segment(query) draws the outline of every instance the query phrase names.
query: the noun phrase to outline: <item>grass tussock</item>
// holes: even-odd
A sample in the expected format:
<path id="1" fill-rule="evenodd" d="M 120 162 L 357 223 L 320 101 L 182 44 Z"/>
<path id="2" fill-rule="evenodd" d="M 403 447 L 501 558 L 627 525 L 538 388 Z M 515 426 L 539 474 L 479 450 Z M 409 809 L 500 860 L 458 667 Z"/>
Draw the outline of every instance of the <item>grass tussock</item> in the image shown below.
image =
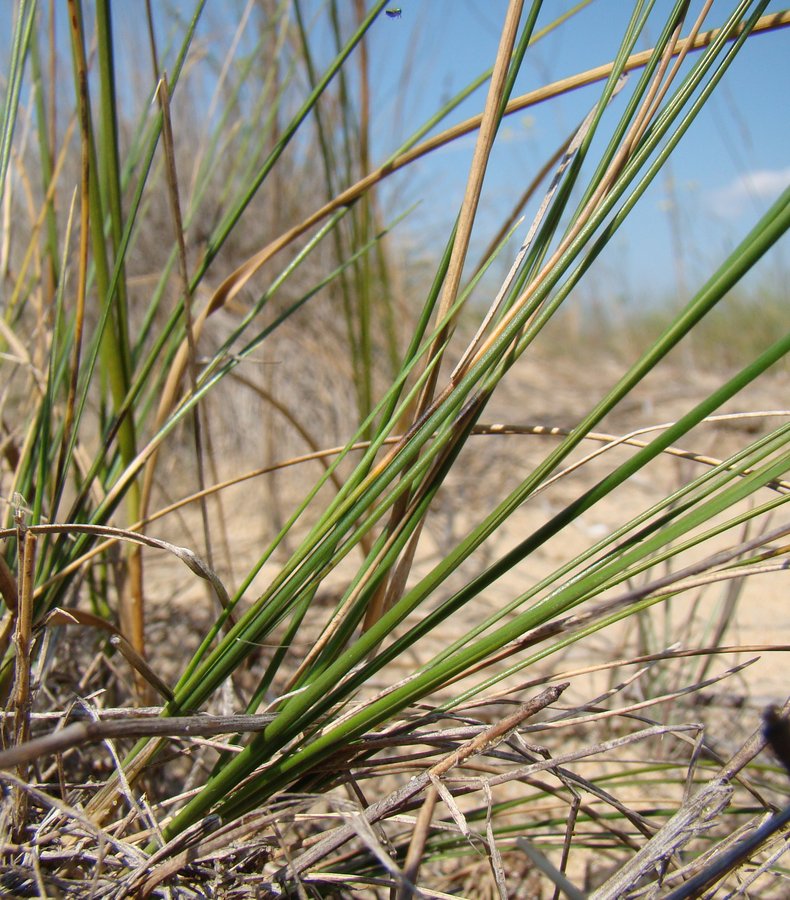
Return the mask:
<path id="1" fill-rule="evenodd" d="M 620 48 L 608 64 L 520 94 L 519 74 L 545 35 L 577 27 L 585 2 L 555 20 L 540 2 L 502 6 L 498 52 L 477 77 L 381 154 L 375 114 L 375 58 L 380 32 L 414 10 L 385 3 L 245 3 L 233 20 L 205 2 L 173 11 L 146 4 L 133 28 L 115 3 L 24 3 L 16 6 L 0 137 L 3 305 L 0 314 L 0 493 L 6 510 L 0 559 L 0 690 L 2 697 L 0 893 L 16 896 L 166 897 L 245 896 L 690 897 L 712 890 L 786 894 L 782 830 L 790 817 L 783 641 L 790 458 L 787 394 L 788 316 L 780 295 L 749 295 L 750 274 L 790 227 L 790 193 L 784 192 L 679 302 L 631 315 L 583 303 L 590 270 L 667 163 L 747 41 L 776 39 L 790 16 L 744 0 L 730 9 L 638 3 L 612 17 Z M 493 227 L 481 259 L 473 252 L 485 223 L 486 181 L 508 113 L 554 103 L 584 85 L 590 109 L 541 167 L 525 176 L 517 209 Z M 402 199 L 420 187 L 419 159 L 468 135 L 475 145 L 463 194 L 446 198 L 455 219 L 439 251 L 410 228 Z M 478 87 L 479 115 L 452 125 L 459 107 Z"/>

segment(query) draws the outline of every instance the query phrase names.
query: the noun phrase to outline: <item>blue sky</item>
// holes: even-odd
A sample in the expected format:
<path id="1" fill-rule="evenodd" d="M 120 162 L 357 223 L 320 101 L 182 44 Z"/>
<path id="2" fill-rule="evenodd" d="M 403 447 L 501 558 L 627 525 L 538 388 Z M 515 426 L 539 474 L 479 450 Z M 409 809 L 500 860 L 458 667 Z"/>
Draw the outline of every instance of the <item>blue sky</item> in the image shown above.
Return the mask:
<path id="1" fill-rule="evenodd" d="M 624 301 L 691 292 L 746 232 L 790 181 L 790 28 L 751 38 L 725 77 L 709 105 L 677 148 L 665 173 L 652 186 L 587 279 L 588 288 Z M 445 101 L 493 63 L 507 2 L 503 0 L 397 0 L 400 17 L 379 16 L 369 34 L 372 93 L 374 162 L 382 161 Z M 487 178 L 472 252 L 483 248 L 540 166 L 593 105 L 601 87 L 591 86 L 509 117 L 504 123 Z M 403 244 L 439 252 L 460 205 L 476 136 L 470 135 L 420 161 L 404 175 L 395 175 L 380 191 L 392 219 L 410 203 L 420 204 L 399 229 Z M 613 59 L 633 5 L 625 0 L 591 0 L 580 12 L 530 48 L 515 90 L 516 95 Z M 113 7 L 121 54 L 138 82 L 150 78 L 145 43 L 143 0 L 124 0 Z M 209 47 L 215 61 L 222 60 L 247 0 L 231 3 L 208 0 L 195 47 Z M 329 16 L 325 0 L 302 0 L 315 47 L 329 49 Z M 790 261 L 787 237 L 760 265 L 755 278 L 785 284 Z M 169 9 L 189 17 L 195 0 L 176 0 L 154 7 L 162 25 L 158 38 L 161 51 L 166 47 Z M 467 118 L 483 109 L 485 86 L 453 113 L 446 124 Z M 539 27 L 579 4 L 566 0 L 545 0 Z M 653 24 L 638 49 L 646 49 L 672 4 L 667 0 L 657 0 Z M 720 25 L 736 0 L 716 0 L 705 28 Z M 613 103 L 609 115 L 616 118 L 624 106 L 624 94 Z M 352 0 L 340 0 L 339 8 L 351 18 Z M 703 0 L 691 0 L 690 22 Z M 67 41 L 64 14 L 60 14 L 61 37 Z M 0 0 L 11 23 L 11 2 Z M 216 76 L 216 67 L 207 66 L 208 79 Z M 142 68 L 136 54 L 146 55 Z"/>
<path id="2" fill-rule="evenodd" d="M 752 38 L 725 76 L 712 101 L 674 152 L 667 175 L 658 179 L 633 212 L 632 219 L 599 264 L 592 282 L 601 289 L 661 299 L 680 289 L 692 290 L 740 239 L 790 181 L 790 101 L 790 28 Z M 375 133 L 380 136 L 381 157 L 438 105 L 493 62 L 506 3 L 471 0 L 402 0 L 400 18 L 382 19 L 374 28 L 371 53 L 374 87 Z M 487 178 L 478 238 L 481 246 L 545 159 L 590 109 L 601 88 L 592 86 L 510 117 L 502 127 L 502 143 Z M 530 49 L 515 92 L 520 93 L 613 59 L 632 7 L 622 0 L 594 0 L 586 8 Z M 445 234 L 460 202 L 473 147 L 473 135 L 421 162 L 422 173 L 408 197 L 424 200 L 413 221 L 427 224 L 430 233 Z M 757 277 L 771 281 L 790 264 L 787 239 L 761 263 Z M 576 4 L 555 0 L 545 4 L 540 22 L 546 23 Z M 453 116 L 456 121 L 478 112 L 484 101 L 484 87 Z M 719 25 L 733 3 L 716 2 L 705 29 Z M 659 17 L 672 8 L 669 2 L 656 3 Z M 624 101 L 614 100 L 612 114 L 619 114 Z M 702 3 L 692 1 L 692 17 Z M 646 39 L 638 49 L 650 47 Z"/>

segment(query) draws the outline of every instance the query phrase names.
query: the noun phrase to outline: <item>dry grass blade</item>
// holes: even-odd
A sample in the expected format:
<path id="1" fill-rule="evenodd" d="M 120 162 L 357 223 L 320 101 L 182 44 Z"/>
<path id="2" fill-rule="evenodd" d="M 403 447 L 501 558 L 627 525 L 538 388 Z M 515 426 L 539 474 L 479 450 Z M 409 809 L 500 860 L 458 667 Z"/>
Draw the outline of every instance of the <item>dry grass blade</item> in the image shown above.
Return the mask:
<path id="1" fill-rule="evenodd" d="M 68 725 L 45 736 L 33 739 L 22 745 L 0 752 L 0 768 L 9 768 L 20 763 L 33 761 L 44 755 L 59 753 L 86 743 L 98 742 L 113 738 L 134 738 L 150 736 L 163 737 L 200 737 L 261 732 L 272 720 L 273 714 L 249 715 L 213 716 L 202 714 L 191 716 L 175 716 L 166 718 L 136 717 L 132 716 L 117 720 L 81 722 Z"/>
<path id="2" fill-rule="evenodd" d="M 571 762 L 599 755 L 607 754 L 617 749 L 668 734 L 696 733 L 701 729 L 697 723 L 672 726 L 659 725 L 647 728 L 622 737 L 615 738 L 582 748 L 557 755 L 547 760 L 538 761 L 525 766 L 520 766 L 506 773 L 485 779 L 491 787 L 513 781 L 527 778 L 544 771 L 551 770 Z M 482 789 L 483 779 L 464 776 L 453 783 L 461 790 L 471 790 Z M 556 723 L 559 727 L 569 723 Z M 541 730 L 547 726 L 540 726 Z"/>
<path id="3" fill-rule="evenodd" d="M 409 900 L 414 894 L 413 886 L 417 884 L 420 867 L 438 796 L 435 786 L 431 784 L 426 788 L 424 800 L 416 820 L 412 836 L 405 859 L 403 871 L 404 882 L 398 891 L 397 900 Z"/>
<path id="4" fill-rule="evenodd" d="M 590 900 L 615 900 L 622 897 L 646 875 L 653 872 L 671 857 L 682 850 L 691 840 L 710 827 L 711 823 L 717 820 L 723 810 L 728 806 L 734 790 L 726 781 L 716 781 L 708 785 L 683 806 L 661 830 L 638 852 L 634 858 L 624 865 L 612 879 L 590 896 Z"/>
<path id="5" fill-rule="evenodd" d="M 212 587 L 222 607 L 229 605 L 230 600 L 226 589 L 216 573 L 190 549 L 159 539 L 130 530 L 98 525 L 86 525 L 79 523 L 61 523 L 30 526 L 28 530 L 34 534 L 86 534 L 105 537 L 112 537 L 114 541 L 124 541 L 166 551 L 181 560 L 192 572 L 208 582 Z M 12 529 L 1 529 L 0 537 L 7 537 L 14 533 Z M 40 585 L 36 592 L 37 597 L 43 590 L 44 586 Z"/>
<path id="6" fill-rule="evenodd" d="M 572 679 L 589 673 L 620 669 L 625 666 L 636 665 L 653 661 L 733 654 L 776 652 L 790 652 L 790 645 L 762 644 L 758 645 L 731 645 L 685 649 L 671 649 L 656 653 L 628 658 L 624 657 L 618 659 L 548 674 L 518 685 L 516 690 L 532 689 L 550 681 L 562 681 Z M 497 694 L 492 694 L 479 703 L 484 705 L 510 695 L 512 688 Z M 474 702 L 469 708 L 475 708 Z"/>
<path id="7" fill-rule="evenodd" d="M 157 674 L 146 661 L 134 648 L 125 636 L 121 634 L 113 634 L 110 638 L 110 644 L 119 651 L 131 666 L 138 679 L 138 684 L 140 679 L 157 692 L 167 703 L 175 699 L 172 690 Z"/>
<path id="8" fill-rule="evenodd" d="M 370 806 L 364 811 L 367 822 L 374 823 L 395 813 L 432 783 L 432 776 L 442 776 L 471 756 L 500 741 L 527 719 L 555 702 L 567 687 L 567 683 L 548 688 L 536 697 L 521 706 L 518 711 L 485 731 L 424 772 L 410 780 L 409 784 Z M 278 872 L 275 877 L 276 881 L 290 880 L 294 876 L 300 875 L 353 837 L 354 830 L 346 825 L 336 830 Z"/>
<path id="9" fill-rule="evenodd" d="M 495 838 L 492 811 L 493 799 L 490 788 L 486 785 L 484 789 L 486 804 L 486 831 L 485 835 L 489 857 L 500 900 L 507 900 L 508 896 L 507 881 L 501 855 Z"/>
<path id="10" fill-rule="evenodd" d="M 354 834 L 380 864 L 383 870 L 393 878 L 393 885 L 397 884 L 401 888 L 406 888 L 413 891 L 415 886 L 407 882 L 403 873 L 399 868 L 382 842 L 381 837 L 373 828 L 365 815 L 364 810 L 360 809 L 358 812 L 346 813 L 343 817 Z"/>
<path id="11" fill-rule="evenodd" d="M 787 841 L 781 833 L 775 832 L 772 846 L 768 847 L 770 836 L 764 843 L 762 849 L 769 854 L 760 865 L 755 866 L 751 872 L 742 867 L 738 873 L 739 885 L 745 894 L 758 880 L 773 870 L 787 851 Z"/>
<path id="12" fill-rule="evenodd" d="M 482 190 L 483 181 L 499 124 L 509 62 L 512 55 L 523 4 L 520 0 L 511 0 L 504 21 L 498 49 L 467 182 L 466 190 L 459 215 L 456 236 L 435 319 L 440 322 L 447 316 L 455 301 L 458 292 Z M 438 367 L 434 369 L 423 390 L 415 415 L 417 419 L 430 404 L 438 375 Z M 445 342 L 447 331 L 451 328 L 450 324 L 437 335 L 428 357 L 427 364 L 440 352 Z"/>
<path id="13" fill-rule="evenodd" d="M 472 837 L 470 827 L 461 809 L 455 801 L 450 791 L 436 774 L 429 774 L 431 784 L 438 794 L 451 816 L 460 834 L 468 840 Z"/>
<path id="14" fill-rule="evenodd" d="M 193 300 L 188 268 L 177 173 L 170 107 L 170 92 L 167 75 L 163 73 L 160 78 L 156 93 L 162 110 L 163 132 L 163 143 L 166 161 L 168 192 L 178 255 L 186 334 L 187 367 L 189 374 L 191 391 L 196 392 L 197 386 L 196 337 L 193 322 Z M 205 487 L 205 466 L 200 408 L 195 406 L 192 413 L 198 482 L 201 492 Z M 142 495 L 140 507 L 141 517 L 145 519 L 148 511 L 159 450 L 155 450 L 148 459 L 144 470 Z M 205 499 L 201 499 L 201 511 L 207 560 L 211 567 L 212 563 L 211 543 L 208 510 Z M 159 426 L 165 421 L 160 412 Z M 154 50 L 154 64 L 158 66 Z M 141 595 L 138 603 L 142 603 Z"/>
<path id="15" fill-rule="evenodd" d="M 563 876 L 565 876 L 568 863 L 573 845 L 575 831 L 579 812 L 584 806 L 581 796 L 570 782 L 569 786 L 572 791 L 572 799 L 565 830 L 562 853 L 559 870 Z M 560 888 L 557 884 L 552 900 L 559 900 Z"/>
<path id="16" fill-rule="evenodd" d="M 618 708 L 576 715 L 589 707 L 597 709 L 597 701 L 573 710 L 554 720 L 539 726 L 541 730 L 551 731 L 560 728 L 589 725 L 596 721 L 632 715 L 662 703 L 669 702 L 698 692 L 702 689 L 724 680 L 757 662 L 757 657 L 743 663 L 735 665 L 721 673 L 683 688 Z M 616 693 L 621 686 L 608 690 L 606 695 Z M 641 676 L 645 670 L 634 675 L 632 679 Z"/>
<path id="17" fill-rule="evenodd" d="M 144 659 L 140 656 L 120 630 L 114 624 L 99 616 L 88 611 L 56 607 L 47 614 L 42 623 L 42 628 L 77 625 L 90 629 L 98 629 L 109 634 L 111 645 L 120 652 L 133 669 L 133 673 L 155 690 L 167 701 L 173 700 L 172 691 Z"/>

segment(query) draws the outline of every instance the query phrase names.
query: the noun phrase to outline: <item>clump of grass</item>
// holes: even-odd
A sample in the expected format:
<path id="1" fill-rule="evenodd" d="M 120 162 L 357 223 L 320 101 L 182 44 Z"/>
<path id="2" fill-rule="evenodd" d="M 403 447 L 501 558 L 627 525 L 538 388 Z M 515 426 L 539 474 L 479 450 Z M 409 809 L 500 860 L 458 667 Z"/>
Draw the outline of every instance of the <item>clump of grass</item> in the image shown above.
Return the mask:
<path id="1" fill-rule="evenodd" d="M 766 3 L 739 3 L 715 28 L 680 2 L 657 17 L 642 3 L 620 23 L 621 46 L 612 64 L 516 98 L 515 79 L 536 39 L 574 19 L 543 23 L 540 4 L 509 3 L 494 64 L 378 165 L 371 158 L 368 39 L 388 4 L 331 4 L 313 20 L 302 2 L 244 12 L 224 58 L 199 33 L 204 4 L 167 34 L 149 7 L 144 46 L 151 72 L 134 83 L 147 102 L 129 116 L 111 4 L 70 1 L 71 88 L 55 79 L 58 26 L 18 6 L 0 148 L 0 184 L 20 226 L 7 248 L 12 296 L 4 315 L 3 493 L 10 503 L 0 581 L 3 602 L 0 685 L 7 701 L 3 886 L 8 890 L 127 896 L 345 891 L 517 893 L 514 880 L 572 895 L 625 896 L 647 883 L 678 889 L 693 875 L 753 877 L 740 859 L 722 865 L 723 833 L 747 829 L 788 790 L 781 773 L 753 762 L 765 742 L 747 717 L 721 741 L 699 721 L 698 697 L 745 676 L 753 654 L 788 651 L 774 644 L 726 643 L 743 584 L 786 569 L 788 438 L 785 410 L 760 411 L 761 429 L 742 430 L 716 454 L 695 445 L 718 413 L 787 358 L 790 336 L 777 328 L 743 349 L 735 367 L 686 394 L 667 421 L 632 422 L 643 388 L 702 328 L 790 226 L 790 194 L 784 193 L 701 285 L 652 333 L 636 333 L 625 364 L 601 347 L 603 372 L 565 356 L 548 373 L 540 342 L 573 304 L 577 286 L 675 149 L 746 40 L 789 19 L 763 15 Z M 556 97 L 580 84 L 594 84 L 589 113 L 523 194 L 545 198 L 529 230 L 507 221 L 480 265 L 467 266 L 486 171 L 505 113 Z M 475 152 L 454 228 L 423 297 L 400 296 L 388 239 L 402 212 L 383 209 L 375 190 L 381 180 L 463 133 L 475 133 Z M 539 378 L 554 418 L 557 382 L 583 384 L 560 421 L 485 421 L 490 411 L 531 409 Z M 523 242 L 495 297 L 484 297 L 481 279 L 514 231 Z M 425 139 L 482 82 L 488 89 L 478 118 Z M 220 69 L 203 128 L 196 128 L 188 86 L 200 86 L 204 65 Z M 28 150 L 19 97 L 28 83 L 37 151 Z M 719 617 L 697 613 L 719 583 L 728 592 Z M 67 690 L 57 670 L 70 653 L 69 630 L 81 634 Z M 616 660 L 589 662 L 621 640 Z M 658 35 L 650 52 L 634 49 L 647 32 Z M 754 878 L 780 872 L 771 856 Z M 494 440 L 516 449 L 494 458 Z"/>

